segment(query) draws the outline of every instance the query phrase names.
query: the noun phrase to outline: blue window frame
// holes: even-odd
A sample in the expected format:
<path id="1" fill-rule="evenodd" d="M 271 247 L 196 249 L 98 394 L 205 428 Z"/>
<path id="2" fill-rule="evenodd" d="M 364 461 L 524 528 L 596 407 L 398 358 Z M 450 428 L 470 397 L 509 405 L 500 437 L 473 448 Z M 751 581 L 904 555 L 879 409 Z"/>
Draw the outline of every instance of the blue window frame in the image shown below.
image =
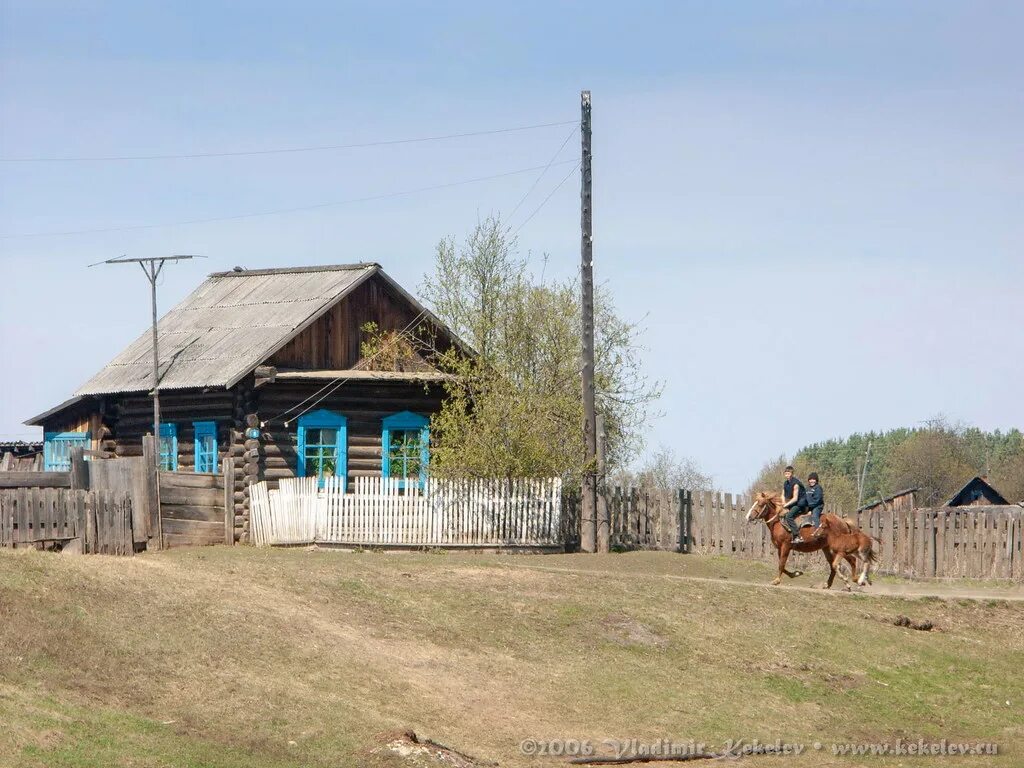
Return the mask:
<path id="1" fill-rule="evenodd" d="M 400 486 L 404 488 L 407 478 L 418 477 L 420 488 L 424 486 L 428 474 L 429 454 L 429 418 L 409 411 L 404 411 L 384 418 L 382 432 L 382 473 L 385 478 L 401 478 Z"/>
<path id="2" fill-rule="evenodd" d="M 298 421 L 298 477 L 315 476 L 321 480 L 326 476 L 342 477 L 343 488 L 347 486 L 347 417 L 325 409 L 321 409 L 301 416 Z"/>
<path id="3" fill-rule="evenodd" d="M 215 421 L 197 421 L 192 423 L 194 428 L 194 439 L 195 473 L 203 473 L 216 474 L 218 469 L 217 425 Z"/>
<path id="4" fill-rule="evenodd" d="M 90 445 L 90 434 L 86 432 L 64 432 L 56 433 L 44 433 L 44 471 L 69 471 L 71 467 L 71 449 L 78 447 L 89 449 Z"/>
<path id="5" fill-rule="evenodd" d="M 177 471 L 178 465 L 177 425 L 172 423 L 160 423 L 160 469 L 164 471 Z"/>

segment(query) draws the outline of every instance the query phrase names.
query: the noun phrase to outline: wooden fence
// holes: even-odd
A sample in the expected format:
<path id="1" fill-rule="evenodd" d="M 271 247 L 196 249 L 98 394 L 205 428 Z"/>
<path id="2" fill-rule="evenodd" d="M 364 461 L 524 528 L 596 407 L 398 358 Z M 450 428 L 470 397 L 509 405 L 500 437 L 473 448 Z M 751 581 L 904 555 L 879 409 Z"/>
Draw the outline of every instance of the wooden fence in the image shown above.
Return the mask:
<path id="1" fill-rule="evenodd" d="M 58 489 L 21 488 L 16 490 L 0 490 L 0 546 L 7 547 L 33 546 L 39 548 L 59 547 L 82 553 L 122 555 L 134 554 L 131 498 L 127 495 L 117 495 L 112 492 Z"/>
<path id="2" fill-rule="evenodd" d="M 258 546 L 277 544 L 328 544 L 345 546 L 562 548 L 561 504 L 563 487 L 560 479 L 469 480 L 465 481 L 430 479 L 422 490 L 414 478 L 405 483 L 395 478 L 360 477 L 355 480 L 353 492 L 344 492 L 340 479 L 328 478 L 320 489 L 315 478 L 284 479 L 277 490 L 269 490 L 265 481 L 251 487 L 251 518 L 253 542 Z"/>
<path id="3" fill-rule="evenodd" d="M 870 535 L 879 539 L 877 572 L 907 577 L 958 577 L 1024 580 L 1024 553 L 1022 549 L 1023 508 L 1015 505 L 932 509 L 869 510 L 852 518 Z M 611 546 L 615 549 L 655 549 L 775 562 L 777 557 L 763 522 L 749 523 L 745 519 L 752 500 L 743 494 L 678 491 L 670 493 L 647 492 L 637 489 L 610 488 L 603 499 L 609 509 Z M 565 530 L 579 529 L 579 496 L 567 496 L 564 503 Z M 790 558 L 791 566 L 806 570 L 823 564 L 821 553 L 793 553 Z"/>
<path id="4" fill-rule="evenodd" d="M 234 484 L 230 462 L 224 461 L 222 474 L 159 472 L 159 498 L 164 546 L 169 547 L 192 545 L 233 544 L 235 540 Z"/>
<path id="5" fill-rule="evenodd" d="M 983 506 L 884 511 L 865 513 L 857 520 L 863 530 L 881 541 L 879 570 L 884 573 L 908 577 L 962 577 L 1024 581 L 1024 552 L 1022 548 L 1022 528 L 1024 524 L 1024 508 L 1014 506 Z"/>

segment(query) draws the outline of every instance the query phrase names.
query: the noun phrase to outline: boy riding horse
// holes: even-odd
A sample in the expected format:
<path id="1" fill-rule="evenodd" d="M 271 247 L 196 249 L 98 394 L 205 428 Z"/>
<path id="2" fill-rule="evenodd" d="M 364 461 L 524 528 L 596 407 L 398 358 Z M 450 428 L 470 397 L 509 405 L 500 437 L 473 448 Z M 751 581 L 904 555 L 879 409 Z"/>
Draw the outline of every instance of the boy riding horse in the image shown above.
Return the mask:
<path id="1" fill-rule="evenodd" d="M 796 518 L 805 512 L 807 507 L 807 494 L 804 486 L 799 479 L 795 477 L 794 470 L 792 465 L 785 467 L 784 475 L 785 480 L 783 490 L 783 497 L 785 513 L 782 518 L 782 522 L 792 536 L 794 543 L 801 542 L 800 530 L 796 523 Z"/>
<path id="2" fill-rule="evenodd" d="M 786 513 L 783 517 L 783 523 L 792 536 L 794 544 L 802 541 L 796 521 L 797 517 L 809 510 L 811 514 L 811 524 L 816 531 L 819 527 L 822 514 L 824 510 L 824 494 L 816 472 L 811 472 L 808 476 L 808 486 L 806 490 L 800 480 L 795 477 L 793 466 L 787 466 L 784 473 L 785 480 L 783 492 Z"/>

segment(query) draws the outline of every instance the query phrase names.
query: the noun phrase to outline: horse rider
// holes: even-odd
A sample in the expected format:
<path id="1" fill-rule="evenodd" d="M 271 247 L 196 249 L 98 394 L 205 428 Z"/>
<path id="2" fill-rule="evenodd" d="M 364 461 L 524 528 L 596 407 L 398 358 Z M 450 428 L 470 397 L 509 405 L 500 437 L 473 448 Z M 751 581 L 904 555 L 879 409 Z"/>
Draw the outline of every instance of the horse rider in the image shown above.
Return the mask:
<path id="1" fill-rule="evenodd" d="M 789 465 L 784 469 L 784 479 L 783 496 L 785 513 L 782 519 L 783 524 L 792 535 L 794 544 L 802 541 L 796 521 L 796 517 L 804 512 L 807 507 L 807 492 L 802 482 L 795 476 L 793 466 Z"/>
<path id="2" fill-rule="evenodd" d="M 820 526 L 821 516 L 824 510 L 824 497 L 823 490 L 816 472 L 810 472 L 807 479 L 806 499 L 807 507 L 811 510 L 812 520 L 812 524 L 815 530 Z"/>

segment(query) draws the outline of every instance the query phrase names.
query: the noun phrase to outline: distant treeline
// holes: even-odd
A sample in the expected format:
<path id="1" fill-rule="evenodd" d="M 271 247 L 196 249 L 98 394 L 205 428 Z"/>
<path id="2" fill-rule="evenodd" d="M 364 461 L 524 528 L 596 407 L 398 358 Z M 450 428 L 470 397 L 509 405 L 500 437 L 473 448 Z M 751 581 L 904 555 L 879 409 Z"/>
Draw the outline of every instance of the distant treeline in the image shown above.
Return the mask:
<path id="1" fill-rule="evenodd" d="M 949 424 L 940 418 L 923 428 L 914 429 L 902 428 L 880 433 L 855 434 L 843 439 L 834 439 L 806 446 L 790 462 L 783 456 L 767 463 L 750 490 L 781 487 L 781 472 L 786 464 L 792 462 L 801 480 L 811 471 L 818 472 L 829 500 L 838 503 L 843 510 L 854 510 L 860 497 L 863 505 L 909 488 L 921 488 L 916 495 L 918 506 L 934 506 L 942 503 L 974 476 L 987 475 L 990 483 L 1011 502 L 1024 500 L 1024 434 L 1019 430 L 987 432 L 978 428 Z M 859 480 L 863 475 L 863 487 L 859 492 Z M 872 446 L 868 460 L 868 443 Z"/>

